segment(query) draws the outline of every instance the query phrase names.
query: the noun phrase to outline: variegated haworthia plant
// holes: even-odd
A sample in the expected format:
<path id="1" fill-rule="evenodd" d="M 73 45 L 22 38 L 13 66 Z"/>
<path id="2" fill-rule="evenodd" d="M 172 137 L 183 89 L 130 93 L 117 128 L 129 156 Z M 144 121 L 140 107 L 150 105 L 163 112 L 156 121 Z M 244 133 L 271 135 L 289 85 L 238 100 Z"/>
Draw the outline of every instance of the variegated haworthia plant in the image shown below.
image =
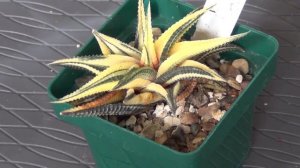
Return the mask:
<path id="1" fill-rule="evenodd" d="M 143 0 L 139 0 L 138 5 L 138 22 L 136 34 L 135 48 L 114 38 L 100 33 L 94 30 L 92 32 L 99 44 L 103 55 L 88 56 L 84 56 L 67 59 L 58 60 L 52 63 L 64 66 L 83 69 L 95 75 L 91 80 L 73 92 L 57 100 L 53 103 L 70 103 L 74 107 L 61 112 L 62 115 L 80 116 L 123 115 L 127 115 L 146 110 L 157 102 L 164 101 L 170 106 L 172 111 L 175 111 L 176 107 L 175 99 L 180 87 L 180 81 L 198 78 L 203 78 L 220 82 L 226 82 L 219 74 L 198 60 L 211 54 L 231 50 L 239 49 L 240 48 L 227 44 L 245 36 L 247 32 L 229 37 L 213 38 L 215 39 L 192 41 L 180 41 L 183 35 L 197 22 L 198 18 L 211 8 L 198 9 L 190 13 L 167 29 L 155 42 L 153 38 L 150 3 L 145 11 Z"/>

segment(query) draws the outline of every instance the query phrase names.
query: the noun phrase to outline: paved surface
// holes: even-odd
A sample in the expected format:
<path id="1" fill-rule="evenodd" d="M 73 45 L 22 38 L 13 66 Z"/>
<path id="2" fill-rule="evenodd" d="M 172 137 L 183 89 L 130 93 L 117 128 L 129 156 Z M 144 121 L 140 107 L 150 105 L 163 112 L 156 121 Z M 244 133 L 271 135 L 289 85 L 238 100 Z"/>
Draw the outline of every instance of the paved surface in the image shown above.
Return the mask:
<path id="1" fill-rule="evenodd" d="M 45 64 L 59 58 L 71 56 L 77 52 L 87 39 L 91 37 L 91 29 L 99 27 L 123 1 L 100 0 L 96 1 L 74 0 L 0 0 L 0 144 L 0 168 L 93 168 L 94 164 L 87 145 L 79 129 L 59 121 L 54 116 L 45 90 L 49 81 L 56 73 L 58 69 L 52 69 Z M 280 49 L 276 75 L 268 86 L 257 100 L 255 111 L 253 143 L 251 152 L 243 167 L 252 168 L 291 168 L 300 167 L 300 23 L 300 0 L 248 0 L 239 22 L 243 23 L 264 31 L 277 37 L 280 42 Z M 203 0 L 195 0 L 190 2 L 197 5 L 203 4 Z"/>

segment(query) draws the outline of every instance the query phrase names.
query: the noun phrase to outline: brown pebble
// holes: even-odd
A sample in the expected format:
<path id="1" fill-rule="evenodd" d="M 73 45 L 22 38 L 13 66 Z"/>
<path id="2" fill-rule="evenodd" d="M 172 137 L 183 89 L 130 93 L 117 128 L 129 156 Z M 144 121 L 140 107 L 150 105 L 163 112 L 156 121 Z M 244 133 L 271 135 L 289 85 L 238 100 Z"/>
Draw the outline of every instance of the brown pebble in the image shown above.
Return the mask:
<path id="1" fill-rule="evenodd" d="M 189 125 L 194 124 L 199 122 L 199 119 L 197 114 L 188 112 L 184 112 L 180 117 L 180 121 L 182 124 Z"/>
<path id="2" fill-rule="evenodd" d="M 206 122 L 203 122 L 202 125 L 202 130 L 208 132 L 209 132 L 215 127 L 216 123 L 214 119 L 212 119 Z"/>
<path id="3" fill-rule="evenodd" d="M 160 125 L 158 124 L 152 124 L 148 126 L 143 129 L 141 135 L 147 138 L 152 139 L 154 138 L 155 134 L 156 131 L 160 129 Z"/>
<path id="4" fill-rule="evenodd" d="M 116 116 L 109 116 L 109 121 L 116 124 L 117 122 L 118 124 L 118 117 Z"/>
<path id="5" fill-rule="evenodd" d="M 226 77 L 230 77 L 234 78 L 238 75 L 240 75 L 240 71 L 236 68 L 230 65 L 231 66 L 228 66 L 227 72 L 225 74 Z"/>
<path id="6" fill-rule="evenodd" d="M 157 130 L 155 133 L 155 141 L 160 144 L 164 144 L 167 140 L 168 139 L 167 134 L 166 134 L 161 130 Z"/>
<path id="7" fill-rule="evenodd" d="M 249 71 L 249 65 L 247 60 L 243 59 L 237 59 L 232 62 L 232 66 L 240 70 L 243 74 L 247 74 Z"/>
<path id="8" fill-rule="evenodd" d="M 134 125 L 133 131 L 136 133 L 140 133 L 142 130 L 142 126 L 140 125 L 136 125 L 135 127 Z"/>

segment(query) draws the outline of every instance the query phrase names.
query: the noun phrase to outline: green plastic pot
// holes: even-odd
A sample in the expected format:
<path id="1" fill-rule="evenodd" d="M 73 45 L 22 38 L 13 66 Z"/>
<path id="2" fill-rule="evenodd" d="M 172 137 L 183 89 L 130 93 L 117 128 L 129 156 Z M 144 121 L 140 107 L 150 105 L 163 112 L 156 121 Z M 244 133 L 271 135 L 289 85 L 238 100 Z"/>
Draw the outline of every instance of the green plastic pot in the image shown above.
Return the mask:
<path id="1" fill-rule="evenodd" d="M 276 55 L 278 48 L 278 43 L 276 39 L 271 36 L 264 33 L 243 25 L 237 25 L 234 30 L 234 34 L 251 30 L 250 34 L 236 43 L 246 49 L 246 53 L 228 53 L 222 56 L 227 59 L 244 58 L 250 62 L 251 68 L 251 73 L 255 76 L 248 86 L 240 95 L 222 119 L 212 131 L 203 144 L 194 151 L 189 153 L 181 153 L 142 137 L 134 133 L 100 118 L 96 117 L 81 118 L 63 117 L 59 115 L 59 112 L 71 106 L 68 104 L 54 104 L 54 109 L 56 114 L 60 119 L 80 127 L 84 133 L 94 157 L 97 167 L 102 168 L 197 168 L 201 167 L 205 168 L 218 167 L 227 168 L 238 167 L 246 157 L 249 149 L 251 136 L 253 109 L 255 99 L 270 79 L 273 74 L 275 69 Z M 133 40 L 136 27 L 137 0 L 128 0 L 107 21 L 99 30 L 99 31 L 127 42 Z M 165 29 L 184 16 L 195 8 L 188 4 L 173 0 L 151 0 L 153 25 Z M 63 69 L 56 77 L 49 86 L 48 93 L 51 100 L 55 100 L 65 95 L 74 89 L 74 80 L 84 74 L 83 72 L 67 69 Z M 101 53 L 95 39 L 91 39 L 77 55 L 88 55 Z"/>

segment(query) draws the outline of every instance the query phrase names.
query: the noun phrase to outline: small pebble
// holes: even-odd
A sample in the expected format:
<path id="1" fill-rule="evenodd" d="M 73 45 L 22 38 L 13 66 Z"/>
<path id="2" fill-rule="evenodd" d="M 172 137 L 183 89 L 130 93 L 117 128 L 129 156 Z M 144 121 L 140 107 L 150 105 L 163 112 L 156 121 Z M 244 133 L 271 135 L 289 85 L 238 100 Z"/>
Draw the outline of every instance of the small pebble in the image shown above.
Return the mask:
<path id="1" fill-rule="evenodd" d="M 150 139 L 153 139 L 155 135 L 155 132 L 160 129 L 160 125 L 158 124 L 152 124 L 148 126 L 143 129 L 141 135 Z"/>
<path id="2" fill-rule="evenodd" d="M 157 105 L 154 112 L 152 113 L 157 117 L 162 118 L 166 117 L 168 113 L 164 110 L 164 106 L 165 108 L 164 104 L 161 104 Z"/>
<path id="3" fill-rule="evenodd" d="M 193 105 L 190 105 L 189 110 L 189 112 L 194 113 L 196 112 L 196 110 Z"/>
<path id="4" fill-rule="evenodd" d="M 200 127 L 199 129 L 199 124 L 192 124 L 190 128 L 191 128 L 191 132 L 193 135 L 197 135 L 199 131 Z"/>
<path id="5" fill-rule="evenodd" d="M 184 110 L 184 106 L 178 106 L 178 108 L 176 110 L 175 115 L 177 116 L 181 115 Z"/>
<path id="6" fill-rule="evenodd" d="M 153 124 L 152 120 L 146 120 L 146 122 L 145 120 L 143 124 L 142 122 L 142 124 L 144 128 L 147 127 L 148 127 L 148 126 Z"/>
<path id="7" fill-rule="evenodd" d="M 181 100 L 175 103 L 177 104 L 175 105 L 180 106 L 185 106 L 186 101 L 185 100 Z"/>
<path id="8" fill-rule="evenodd" d="M 165 105 L 164 108 L 165 113 L 166 112 L 170 112 L 171 110 L 169 106 L 170 105 Z"/>
<path id="9" fill-rule="evenodd" d="M 210 99 L 214 98 L 213 97 L 213 92 L 207 92 L 207 94 L 208 94 Z"/>
<path id="10" fill-rule="evenodd" d="M 137 118 L 133 115 L 129 117 L 126 121 L 125 125 L 128 126 L 135 125 L 135 124 L 137 120 Z"/>
<path id="11" fill-rule="evenodd" d="M 109 121 L 115 124 L 118 122 L 118 117 L 113 115 L 111 116 L 109 116 Z"/>
<path id="12" fill-rule="evenodd" d="M 167 125 L 173 127 L 171 126 L 176 126 L 180 125 L 180 119 L 179 119 L 176 117 L 168 116 L 163 119 L 164 123 L 164 125 Z"/>
<path id="13" fill-rule="evenodd" d="M 141 125 L 137 125 L 135 126 L 134 126 L 133 130 L 135 133 L 139 133 L 143 130 L 142 129 Z"/>
<path id="14" fill-rule="evenodd" d="M 157 130 L 155 133 L 155 141 L 160 144 L 164 144 L 168 139 L 167 134 L 166 134 L 161 130 Z"/>
<path id="15" fill-rule="evenodd" d="M 243 76 L 242 75 L 238 75 L 236 76 L 236 80 L 238 83 L 242 83 L 243 81 Z"/>
<path id="16" fill-rule="evenodd" d="M 249 65 L 247 60 L 243 59 L 237 59 L 232 62 L 232 66 L 240 70 L 243 74 L 247 74 L 249 71 Z"/>
<path id="17" fill-rule="evenodd" d="M 224 111 L 223 113 L 220 109 L 212 113 L 212 116 L 215 120 L 220 121 L 224 115 Z"/>
<path id="18" fill-rule="evenodd" d="M 171 134 L 173 138 L 174 137 L 176 139 L 180 140 L 182 142 L 186 141 L 185 140 L 185 135 L 181 127 L 179 126 L 177 127 L 175 127 L 177 128 L 173 130 Z"/>
<path id="19" fill-rule="evenodd" d="M 212 106 L 218 103 L 214 102 L 212 102 L 207 105 L 208 107 L 211 106 Z"/>
<path id="20" fill-rule="evenodd" d="M 147 118 L 148 117 L 146 113 L 142 113 L 141 115 L 140 113 L 140 117 Z"/>
<path id="21" fill-rule="evenodd" d="M 185 125 L 180 125 L 180 126 L 185 134 L 189 134 L 191 132 L 191 128 L 189 126 Z"/>
<path id="22" fill-rule="evenodd" d="M 214 93 L 214 97 L 219 100 L 223 99 L 224 97 L 225 96 L 221 93 Z"/>
<path id="23" fill-rule="evenodd" d="M 226 73 L 225 74 L 226 77 L 230 77 L 234 78 L 241 73 L 240 72 L 237 68 L 236 68 L 231 65 L 229 65 Z"/>
<path id="24" fill-rule="evenodd" d="M 180 117 L 180 121 L 182 124 L 189 125 L 194 124 L 199 122 L 199 119 L 197 114 L 186 112 L 184 112 Z"/>

